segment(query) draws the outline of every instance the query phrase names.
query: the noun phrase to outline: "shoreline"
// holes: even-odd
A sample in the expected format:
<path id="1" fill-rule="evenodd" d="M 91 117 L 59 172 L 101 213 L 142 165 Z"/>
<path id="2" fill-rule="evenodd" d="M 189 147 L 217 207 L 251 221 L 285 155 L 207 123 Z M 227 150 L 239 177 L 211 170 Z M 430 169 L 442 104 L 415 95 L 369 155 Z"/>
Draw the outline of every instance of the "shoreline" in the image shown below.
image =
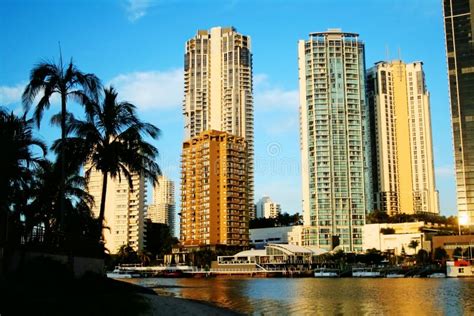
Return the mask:
<path id="1" fill-rule="evenodd" d="M 161 295 L 152 288 L 147 287 L 122 280 L 112 279 L 118 282 L 132 286 L 136 291 L 137 295 L 145 300 L 149 308 L 145 315 L 219 315 L 226 316 L 243 315 L 242 313 L 218 306 L 210 302 L 190 299 L 176 297 L 172 295 Z"/>

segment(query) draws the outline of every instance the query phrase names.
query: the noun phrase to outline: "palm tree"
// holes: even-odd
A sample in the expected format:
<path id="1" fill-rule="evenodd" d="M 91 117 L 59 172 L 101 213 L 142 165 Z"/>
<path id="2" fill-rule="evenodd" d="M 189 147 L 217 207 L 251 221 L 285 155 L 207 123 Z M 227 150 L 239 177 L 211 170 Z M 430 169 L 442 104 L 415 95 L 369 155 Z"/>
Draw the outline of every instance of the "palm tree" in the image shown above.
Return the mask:
<path id="1" fill-rule="evenodd" d="M 417 240 L 413 240 L 409 243 L 408 247 L 414 249 L 415 254 L 416 254 L 416 250 L 419 245 L 419 241 Z"/>
<path id="2" fill-rule="evenodd" d="M 27 199 L 25 193 L 29 187 L 32 176 L 31 168 L 41 162 L 47 151 L 46 145 L 40 140 L 34 137 L 32 133 L 33 121 L 25 119 L 25 115 L 20 117 L 16 116 L 13 112 L 9 113 L 5 110 L 0 108 L 0 147 L 2 151 L 0 155 L 0 223 L 3 227 L 0 227 L 1 234 L 0 239 L 6 242 L 8 238 L 8 226 L 10 212 L 14 210 L 19 214 L 18 209 L 22 208 Z M 39 148 L 39 155 L 33 152 L 34 147 Z"/>
<path id="3" fill-rule="evenodd" d="M 71 99 L 83 105 L 87 104 L 98 99 L 101 86 L 100 80 L 93 74 L 85 74 L 76 68 L 72 61 L 66 66 L 62 63 L 62 57 L 58 65 L 53 62 L 41 62 L 34 66 L 30 74 L 30 81 L 23 92 L 22 99 L 25 112 L 29 110 L 37 95 L 42 95 L 34 111 L 34 118 L 39 129 L 44 110 L 49 109 L 51 100 L 53 94 L 59 94 L 61 101 L 61 139 L 64 140 L 67 135 L 66 129 L 67 101 Z M 60 194 L 64 197 L 65 175 L 65 154 L 62 155 L 61 171 Z M 64 216 L 65 199 L 63 197 L 60 202 L 61 206 L 61 215 L 62 221 Z"/>
<path id="4" fill-rule="evenodd" d="M 117 102 L 117 92 L 111 87 L 104 90 L 104 97 L 101 103 L 90 103 L 86 108 L 86 120 L 79 120 L 70 115 L 68 121 L 68 131 L 75 136 L 68 137 L 64 143 L 60 140 L 53 145 L 53 149 L 57 152 L 61 151 L 64 146 L 67 150 L 76 153 L 69 162 L 78 165 L 86 165 L 85 175 L 88 180 L 93 169 L 103 173 L 102 191 L 98 221 L 103 226 L 107 188 L 107 183 L 109 176 L 113 179 L 125 177 L 132 189 L 132 174 L 139 174 L 152 181 L 156 185 L 157 176 L 161 174 L 160 168 L 155 160 L 158 155 L 158 150 L 144 139 L 145 135 L 157 140 L 160 130 L 152 124 L 142 122 L 137 116 L 134 105 L 129 102 Z"/>
<path id="5" fill-rule="evenodd" d="M 45 233 L 45 242 L 52 243 L 52 241 L 59 231 L 58 222 L 61 217 L 60 201 L 63 198 L 57 190 L 57 184 L 61 177 L 60 157 L 57 162 L 43 161 L 34 171 L 34 178 L 30 190 L 29 204 L 26 209 L 25 220 L 28 232 L 39 226 L 44 227 Z M 68 232 L 72 226 L 77 225 L 70 218 L 75 218 L 81 221 L 87 217 L 92 219 L 91 208 L 93 204 L 93 197 L 85 191 L 86 183 L 85 178 L 78 175 L 74 169 L 66 168 L 66 172 L 64 192 L 66 215 L 63 228 L 64 232 Z M 70 232 L 64 237 L 71 238 Z M 84 225 L 83 229 L 88 229 Z"/>

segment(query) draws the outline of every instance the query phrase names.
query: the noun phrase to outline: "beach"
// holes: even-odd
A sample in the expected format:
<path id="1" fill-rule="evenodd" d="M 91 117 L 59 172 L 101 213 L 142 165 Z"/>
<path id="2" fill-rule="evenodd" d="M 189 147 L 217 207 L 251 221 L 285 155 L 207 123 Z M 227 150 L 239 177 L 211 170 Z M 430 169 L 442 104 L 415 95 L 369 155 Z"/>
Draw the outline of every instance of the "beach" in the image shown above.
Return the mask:
<path id="1" fill-rule="evenodd" d="M 241 315 L 232 311 L 207 304 L 195 301 L 167 296 L 148 294 L 140 294 L 140 296 L 144 298 L 150 308 L 144 315 L 220 315 L 224 316 L 233 315 Z"/>

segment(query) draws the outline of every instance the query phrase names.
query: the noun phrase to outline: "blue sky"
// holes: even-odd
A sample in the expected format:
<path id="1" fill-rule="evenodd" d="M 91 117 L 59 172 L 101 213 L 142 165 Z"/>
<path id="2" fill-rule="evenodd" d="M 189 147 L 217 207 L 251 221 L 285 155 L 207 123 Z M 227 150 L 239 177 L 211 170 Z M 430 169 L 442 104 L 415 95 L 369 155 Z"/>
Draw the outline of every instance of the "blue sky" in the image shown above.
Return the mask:
<path id="1" fill-rule="evenodd" d="M 252 37 L 255 87 L 255 196 L 269 195 L 289 213 L 301 212 L 301 191 L 299 146 L 297 40 L 307 38 L 309 32 L 324 31 L 329 28 L 341 28 L 345 31 L 357 33 L 366 44 L 366 66 L 371 67 L 376 61 L 398 58 L 398 49 L 404 61 L 423 61 L 431 103 L 436 179 L 440 192 L 441 215 L 453 215 L 456 211 L 452 145 L 441 1 L 427 0 L 292 1 L 244 0 L 215 1 L 167 0 L 116 0 L 78 1 L 2 0 L 0 4 L 0 28 L 2 32 L 0 55 L 0 104 L 16 111 L 21 112 L 20 97 L 33 65 L 42 59 L 58 59 L 58 44 L 60 40 L 64 59 L 72 58 L 82 71 L 96 73 L 106 85 L 112 83 L 117 89 L 121 98 L 137 105 L 142 118 L 162 128 L 162 138 L 155 144 L 160 150 L 160 163 L 165 175 L 179 183 L 179 158 L 183 136 L 182 102 L 183 96 L 182 68 L 185 41 L 195 35 L 197 29 L 208 29 L 214 26 L 231 26 Z M 59 129 L 50 127 L 45 119 L 39 133 L 47 142 L 59 136 Z M 80 114 L 80 107 L 71 103 L 70 110 Z M 49 114 L 58 112 L 59 106 L 53 104 Z"/>

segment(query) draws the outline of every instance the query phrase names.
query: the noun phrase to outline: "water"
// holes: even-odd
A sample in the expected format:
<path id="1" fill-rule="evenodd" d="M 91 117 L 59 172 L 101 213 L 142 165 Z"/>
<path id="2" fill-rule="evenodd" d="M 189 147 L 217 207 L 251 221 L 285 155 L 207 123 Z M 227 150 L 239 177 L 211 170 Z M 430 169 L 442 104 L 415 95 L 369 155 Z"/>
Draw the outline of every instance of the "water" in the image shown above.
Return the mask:
<path id="1" fill-rule="evenodd" d="M 312 278 L 290 279 L 250 279 L 227 279 L 223 278 L 197 279 L 137 279 L 136 283 L 153 288 L 160 294 L 205 301 L 240 312 L 248 314 L 275 314 L 284 315 L 288 314 L 307 315 L 445 315 L 474 315 L 474 279 L 349 279 L 316 279 Z"/>

